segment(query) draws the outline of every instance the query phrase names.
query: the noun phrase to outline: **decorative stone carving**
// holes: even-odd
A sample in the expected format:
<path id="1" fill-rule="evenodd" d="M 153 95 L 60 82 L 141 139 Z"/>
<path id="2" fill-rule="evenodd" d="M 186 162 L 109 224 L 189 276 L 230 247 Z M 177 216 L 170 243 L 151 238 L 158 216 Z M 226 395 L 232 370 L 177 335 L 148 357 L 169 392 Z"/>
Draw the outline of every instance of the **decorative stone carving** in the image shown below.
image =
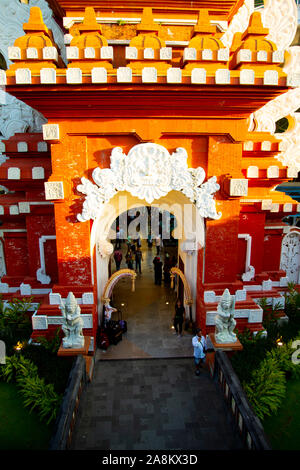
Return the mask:
<path id="1" fill-rule="evenodd" d="M 0 241 L 0 279 L 6 274 L 6 270 L 5 257 L 4 253 L 3 244 L 1 240 Z"/>
<path id="2" fill-rule="evenodd" d="M 101 53 L 100 51 L 101 57 L 101 59 L 113 59 L 113 47 L 111 46 L 104 46 L 102 47 L 101 48 Z"/>
<path id="3" fill-rule="evenodd" d="M 82 303 L 85 305 L 93 305 L 94 303 L 94 296 L 92 292 L 87 292 L 89 293 L 84 293 L 82 296 Z"/>
<path id="4" fill-rule="evenodd" d="M 144 51 L 144 59 L 154 59 L 154 49 L 152 48 L 145 48 Z"/>
<path id="5" fill-rule="evenodd" d="M 7 171 L 7 178 L 13 180 L 20 179 L 21 177 L 21 175 L 20 168 L 14 167 L 9 167 Z"/>
<path id="6" fill-rule="evenodd" d="M 47 330 L 48 328 L 48 326 L 47 315 L 38 315 L 34 314 L 32 317 L 32 324 L 33 330 Z"/>
<path id="7" fill-rule="evenodd" d="M 17 147 L 18 152 L 27 152 L 28 150 L 28 144 L 25 142 L 18 142 Z"/>
<path id="8" fill-rule="evenodd" d="M 54 47 L 44 47 L 43 50 L 43 59 L 48 60 L 53 60 L 58 61 L 58 53 L 56 48 Z"/>
<path id="9" fill-rule="evenodd" d="M 70 292 L 65 302 L 62 301 L 60 308 L 63 317 L 62 326 L 62 330 L 65 335 L 62 341 L 63 348 L 82 348 L 84 345 L 84 337 L 82 332 L 83 326 L 83 320 L 81 317 L 81 310 L 72 292 Z"/>
<path id="10" fill-rule="evenodd" d="M 43 167 L 33 167 L 32 170 L 32 179 L 44 179 L 45 177 L 45 171 Z"/>
<path id="11" fill-rule="evenodd" d="M 279 176 L 279 167 L 275 165 L 271 165 L 273 166 L 268 167 L 267 172 L 267 177 L 270 178 L 278 178 Z"/>
<path id="12" fill-rule="evenodd" d="M 64 191 L 63 182 L 46 182 L 44 183 L 45 191 L 45 199 L 48 200 L 55 200 L 64 199 Z"/>
<path id="13" fill-rule="evenodd" d="M 184 49 L 184 52 L 183 57 L 184 61 L 195 60 L 197 59 L 197 52 L 195 48 L 190 48 L 188 47 Z"/>
<path id="14" fill-rule="evenodd" d="M 28 284 L 22 283 L 20 286 L 20 294 L 23 295 L 31 295 L 32 291 L 30 284 Z"/>
<path id="15" fill-rule="evenodd" d="M 226 63 L 229 59 L 229 49 L 225 48 L 221 48 L 223 49 L 219 49 L 217 53 L 217 59 L 220 61 L 226 61 Z"/>
<path id="16" fill-rule="evenodd" d="M 26 55 L 28 59 L 38 59 L 38 53 L 37 48 L 32 47 L 28 47 L 26 51 Z"/>
<path id="17" fill-rule="evenodd" d="M 48 140 L 59 140 L 59 125 L 57 124 L 45 124 L 42 126 L 43 132 L 43 139 L 47 141 Z"/>
<path id="18" fill-rule="evenodd" d="M 230 181 L 229 192 L 230 196 L 238 197 L 241 196 L 247 196 L 248 194 L 248 180 L 246 179 L 239 179 L 231 178 Z"/>
<path id="19" fill-rule="evenodd" d="M 9 211 L 10 215 L 19 215 L 19 210 L 18 205 L 12 205 L 9 207 Z"/>
<path id="20" fill-rule="evenodd" d="M 112 244 L 106 240 L 100 240 L 98 243 L 98 251 L 103 258 L 109 257 L 112 254 L 114 250 L 114 248 Z"/>
<path id="21" fill-rule="evenodd" d="M 235 296 L 230 295 L 229 289 L 225 289 L 218 305 L 217 312 L 216 320 L 215 337 L 217 343 L 231 343 L 236 342 L 237 338 L 235 333 L 233 331 L 236 325 L 236 322 L 234 318 L 235 302 Z"/>
<path id="22" fill-rule="evenodd" d="M 227 69 L 217 69 L 215 73 L 215 83 L 218 84 L 230 84 L 230 71 Z"/>
<path id="23" fill-rule="evenodd" d="M 62 299 L 60 294 L 58 293 L 50 293 L 49 296 L 49 304 L 52 305 L 60 305 L 62 303 Z"/>
<path id="24" fill-rule="evenodd" d="M 84 54 L 85 58 L 90 59 L 94 59 L 96 56 L 95 48 L 93 47 L 88 47 L 84 49 Z"/>
<path id="25" fill-rule="evenodd" d="M 250 17 L 254 10 L 254 0 L 245 0 L 243 4 L 236 13 L 231 20 L 228 28 L 221 38 L 220 38 L 225 47 L 231 48 L 231 46 L 234 35 L 237 32 L 244 32 L 248 26 Z"/>
<path id="26" fill-rule="evenodd" d="M 264 85 L 278 85 L 278 72 L 275 70 L 266 70 L 264 73 L 264 80 L 263 78 Z"/>
<path id="27" fill-rule="evenodd" d="M 247 178 L 258 178 L 259 174 L 259 170 L 257 166 L 249 166 L 247 169 Z"/>
<path id="28" fill-rule="evenodd" d="M 266 38 L 272 41 L 277 45 L 278 49 L 285 49 L 290 45 L 294 38 L 296 33 L 298 21 L 298 14 L 296 2 L 293 0 L 286 0 L 282 1 L 278 0 L 264 0 L 264 8 L 261 10 L 263 23 L 265 27 L 269 29 L 269 33 Z"/>
<path id="29" fill-rule="evenodd" d="M 30 213 L 30 204 L 27 202 L 19 202 L 18 204 L 19 208 L 19 212 L 22 213 Z"/>
<path id="30" fill-rule="evenodd" d="M 77 59 L 79 59 L 79 50 L 77 46 L 70 46 L 66 48 L 66 55 L 68 60 Z"/>
<path id="31" fill-rule="evenodd" d="M 261 50 L 257 52 L 257 61 L 262 62 L 263 62 L 267 61 L 268 55 L 267 56 L 267 51 Z"/>
<path id="32" fill-rule="evenodd" d="M 112 150 L 110 168 L 101 169 L 97 168 L 93 171 L 92 176 L 96 185 L 85 178 L 81 179 L 82 184 L 77 187 L 78 191 L 86 195 L 82 213 L 77 216 L 80 221 L 94 219 L 98 216 L 103 204 L 107 202 L 119 191 L 127 191 L 142 200 L 146 200 L 150 204 L 155 200 L 167 195 L 171 190 L 180 191 L 195 204 L 201 216 L 216 219 L 221 218 L 221 213 L 217 213 L 213 195 L 220 188 L 214 176 L 204 183 L 205 171 L 200 167 L 193 169 L 187 166 L 187 151 L 183 148 L 179 148 L 171 155 L 163 146 L 152 143 L 143 143 L 135 146 L 130 150 L 127 156 L 123 153 L 122 148 L 117 147 Z"/>
<path id="33" fill-rule="evenodd" d="M 280 269 L 284 270 L 289 281 L 298 284 L 299 282 L 300 260 L 300 233 L 296 231 L 292 231 L 283 238 L 282 244 L 280 265 Z"/>
<path id="34" fill-rule="evenodd" d="M 248 49 L 240 49 L 237 54 L 237 59 L 236 59 L 238 64 L 241 62 L 251 62 L 252 60 L 252 51 Z"/>

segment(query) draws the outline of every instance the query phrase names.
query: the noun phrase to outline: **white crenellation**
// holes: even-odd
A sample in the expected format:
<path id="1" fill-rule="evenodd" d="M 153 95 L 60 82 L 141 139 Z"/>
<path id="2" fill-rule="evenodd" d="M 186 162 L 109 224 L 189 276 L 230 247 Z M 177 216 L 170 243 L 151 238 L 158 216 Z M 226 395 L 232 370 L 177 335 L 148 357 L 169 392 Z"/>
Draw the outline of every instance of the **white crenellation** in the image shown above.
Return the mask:
<path id="1" fill-rule="evenodd" d="M 138 51 L 136 47 L 134 47 L 126 46 L 125 51 L 125 58 L 128 59 L 137 59 L 138 57 Z"/>
<path id="2" fill-rule="evenodd" d="M 222 61 L 226 61 L 226 63 L 229 59 L 229 49 L 225 48 L 221 48 L 223 49 L 219 49 L 217 53 L 217 60 Z"/>
<path id="3" fill-rule="evenodd" d="M 131 68 L 127 67 L 119 67 L 117 70 L 117 82 L 121 83 L 125 83 L 132 82 L 132 72 Z"/>
<path id="4" fill-rule="evenodd" d="M 147 83 L 156 83 L 157 81 L 157 71 L 155 67 L 144 67 L 142 71 L 142 82 Z"/>
<path id="5" fill-rule="evenodd" d="M 31 70 L 27 68 L 19 68 L 21 69 L 16 69 L 15 74 L 16 84 L 31 84 Z"/>
<path id="6" fill-rule="evenodd" d="M 160 49 L 160 59 L 163 60 L 171 60 L 172 58 L 172 47 L 164 47 Z"/>
<path id="7" fill-rule="evenodd" d="M 268 70 L 264 72 L 264 77 L 263 81 L 264 85 L 278 85 L 278 72 L 275 70 Z"/>
<path id="8" fill-rule="evenodd" d="M 283 63 L 284 61 L 284 50 L 277 50 L 272 53 L 272 62 L 277 63 Z"/>
<path id="9" fill-rule="evenodd" d="M 191 73 L 191 83 L 196 84 L 206 84 L 206 70 L 202 68 L 194 68 Z"/>
<path id="10" fill-rule="evenodd" d="M 113 47 L 111 46 L 102 46 L 100 50 L 100 55 L 101 59 L 113 59 Z"/>
<path id="11" fill-rule="evenodd" d="M 30 284 L 21 283 L 20 286 L 20 294 L 23 295 L 30 295 L 32 294 L 32 290 Z"/>
<path id="12" fill-rule="evenodd" d="M 39 143 L 38 141 L 37 150 L 39 152 L 47 152 L 48 150 L 48 146 L 46 142 L 42 141 L 40 141 Z"/>
<path id="13" fill-rule="evenodd" d="M 66 79 L 67 83 L 72 84 L 81 84 L 82 82 L 82 70 L 79 68 L 68 68 L 66 72 Z"/>
<path id="14" fill-rule="evenodd" d="M 275 165 L 273 165 L 267 168 L 267 177 L 270 178 L 279 178 L 279 167 Z"/>
<path id="15" fill-rule="evenodd" d="M 61 295 L 58 293 L 50 293 L 49 296 L 49 304 L 52 305 L 61 305 L 62 301 Z"/>
<path id="16" fill-rule="evenodd" d="M 56 48 L 51 46 L 52 47 L 48 46 L 43 48 L 43 59 L 46 60 L 51 60 L 58 61 L 58 53 Z"/>
<path id="17" fill-rule="evenodd" d="M 258 178 L 259 176 L 259 170 L 257 166 L 249 166 L 247 169 L 247 178 Z"/>
<path id="18" fill-rule="evenodd" d="M 154 59 L 154 49 L 152 48 L 145 48 L 144 51 L 144 59 Z"/>
<path id="19" fill-rule="evenodd" d="M 18 205 L 12 205 L 10 206 L 9 207 L 9 211 L 10 215 L 19 215 L 19 209 Z"/>
<path id="20" fill-rule="evenodd" d="M 263 141 L 261 144 L 261 150 L 264 151 L 271 151 L 271 142 L 269 141 Z"/>
<path id="21" fill-rule="evenodd" d="M 279 204 L 277 203 L 273 203 L 271 208 L 271 212 L 277 213 L 278 211 L 279 213 Z"/>
<path id="22" fill-rule="evenodd" d="M 0 206 L 0 215 L 3 215 L 4 213 L 4 208 L 1 204 Z"/>
<path id="23" fill-rule="evenodd" d="M 70 47 L 66 47 L 66 55 L 68 60 L 77 59 L 79 59 L 79 50 L 77 46 L 68 46 Z"/>
<path id="24" fill-rule="evenodd" d="M 289 73 L 287 77 L 287 86 L 294 87 L 300 87 L 300 73 Z"/>
<path id="25" fill-rule="evenodd" d="M 3 71 L 1 68 L 0 73 L 0 86 L 2 85 L 6 85 L 7 83 L 6 73 L 4 69 Z"/>
<path id="26" fill-rule="evenodd" d="M 48 328 L 48 323 L 47 319 L 48 319 L 47 315 L 39 315 L 33 314 L 32 317 L 32 329 L 35 330 L 47 330 Z"/>
<path id="27" fill-rule="evenodd" d="M 246 151 L 253 151 L 254 147 L 254 142 L 252 141 L 245 141 L 243 145 L 243 149 Z"/>
<path id="28" fill-rule="evenodd" d="M 92 75 L 92 83 L 106 83 L 107 81 L 107 70 L 103 67 L 96 67 L 92 69 L 91 77 Z"/>
<path id="29" fill-rule="evenodd" d="M 291 203 L 285 203 L 283 206 L 283 212 L 292 212 L 293 210 L 293 204 Z"/>
<path id="30" fill-rule="evenodd" d="M 27 202 L 19 202 L 18 204 L 20 214 L 21 213 L 30 213 L 30 204 Z"/>
<path id="31" fill-rule="evenodd" d="M 272 199 L 263 199 L 261 203 L 261 210 L 271 210 L 272 208 Z"/>
<path id="32" fill-rule="evenodd" d="M 188 47 L 184 49 L 183 58 L 184 61 L 195 60 L 197 59 L 197 49 Z"/>
<path id="33" fill-rule="evenodd" d="M 17 151 L 20 152 L 27 152 L 28 150 L 28 144 L 25 142 L 18 142 L 17 145 Z"/>
<path id="34" fill-rule="evenodd" d="M 20 168 L 16 167 L 9 167 L 7 171 L 7 178 L 11 180 L 20 180 L 21 178 L 21 173 Z"/>
<path id="35" fill-rule="evenodd" d="M 95 59 L 96 55 L 96 52 L 94 47 L 86 47 L 84 50 L 84 57 L 87 59 Z"/>
<path id="36" fill-rule="evenodd" d="M 241 290 L 236 290 L 235 294 L 235 298 L 237 302 L 240 301 L 246 301 L 247 293 L 246 289 L 239 289 Z"/>
<path id="37" fill-rule="evenodd" d="M 13 60 L 12 61 L 21 59 L 21 49 L 19 47 L 11 46 L 9 47 L 8 48 L 8 56 L 9 60 Z"/>
<path id="38" fill-rule="evenodd" d="M 215 73 L 215 83 L 218 84 L 230 84 L 230 71 L 227 69 L 217 69 Z"/>
<path id="39" fill-rule="evenodd" d="M 40 82 L 43 84 L 55 84 L 56 82 L 56 70 L 53 68 L 42 68 L 40 71 Z"/>
<path id="40" fill-rule="evenodd" d="M 203 49 L 202 52 L 202 60 L 212 60 L 213 58 L 213 51 L 209 49 Z"/>
<path id="41" fill-rule="evenodd" d="M 45 177 L 45 171 L 43 167 L 33 167 L 32 170 L 32 179 L 44 179 Z"/>
<path id="42" fill-rule="evenodd" d="M 172 67 L 167 70 L 167 82 L 170 83 L 181 83 L 182 79 L 182 72 L 180 68 L 174 68 Z"/>
<path id="43" fill-rule="evenodd" d="M 94 303 L 94 296 L 92 292 L 87 292 L 89 293 L 83 293 L 82 296 L 82 304 L 87 305 L 93 305 Z"/>
<path id="44" fill-rule="evenodd" d="M 251 69 L 244 69 L 240 71 L 240 79 L 239 77 L 240 84 L 246 84 L 244 85 L 254 84 L 255 82 L 255 71 Z"/>
<path id="45" fill-rule="evenodd" d="M 36 59 L 40 58 L 38 56 L 38 52 L 37 48 L 33 47 L 28 47 L 26 50 L 26 55 L 27 59 Z"/>
<path id="46" fill-rule="evenodd" d="M 258 52 L 257 50 L 257 61 L 262 62 L 266 62 L 268 58 L 268 56 L 267 51 L 263 50 L 259 50 Z"/>
<path id="47" fill-rule="evenodd" d="M 251 62 L 252 60 L 252 51 L 248 49 L 240 49 L 237 54 L 237 58 L 236 59 L 238 64 L 241 62 Z"/>
<path id="48" fill-rule="evenodd" d="M 217 299 L 214 291 L 205 291 L 204 294 L 204 302 L 207 303 L 213 303 L 217 301 Z"/>

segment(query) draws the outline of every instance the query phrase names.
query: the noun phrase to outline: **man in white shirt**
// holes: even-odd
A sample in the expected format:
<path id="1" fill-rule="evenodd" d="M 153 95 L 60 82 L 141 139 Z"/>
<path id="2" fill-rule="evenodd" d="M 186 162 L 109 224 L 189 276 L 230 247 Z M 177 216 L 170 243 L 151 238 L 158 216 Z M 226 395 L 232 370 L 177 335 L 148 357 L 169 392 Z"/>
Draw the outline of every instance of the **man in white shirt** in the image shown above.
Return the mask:
<path id="1" fill-rule="evenodd" d="M 200 373 L 200 368 L 205 361 L 206 356 L 205 352 L 206 352 L 207 345 L 206 347 L 206 341 L 204 336 L 202 336 L 202 331 L 199 327 L 196 331 L 196 335 L 192 338 L 192 344 L 194 348 L 194 359 L 196 367 L 195 375 L 199 375 Z"/>

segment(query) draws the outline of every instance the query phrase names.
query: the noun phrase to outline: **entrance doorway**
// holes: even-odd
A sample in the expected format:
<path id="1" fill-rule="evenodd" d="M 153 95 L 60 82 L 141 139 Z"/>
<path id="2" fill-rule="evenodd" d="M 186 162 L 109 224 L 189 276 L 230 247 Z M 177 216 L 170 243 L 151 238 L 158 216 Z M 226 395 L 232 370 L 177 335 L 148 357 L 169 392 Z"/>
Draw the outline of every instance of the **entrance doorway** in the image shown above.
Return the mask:
<path id="1" fill-rule="evenodd" d="M 192 357 L 192 347 L 191 343 L 192 331 L 183 327 L 183 336 L 176 336 L 173 324 L 173 319 L 176 300 L 178 296 L 184 297 L 180 279 L 176 277 L 173 287 L 171 287 L 170 269 L 175 266 L 184 268 L 184 263 L 180 256 L 178 240 L 172 236 L 176 227 L 176 217 L 172 214 L 160 211 L 158 219 L 158 234 L 151 225 L 151 208 L 143 206 L 135 209 L 134 215 L 129 211 L 124 212 L 116 220 L 112 226 L 112 233 L 120 234 L 111 239 L 114 250 L 110 257 L 109 266 L 110 275 L 116 272 L 117 268 L 132 268 L 136 271 L 135 292 L 131 292 L 131 282 L 126 278 L 120 279 L 113 289 L 111 304 L 120 312 L 114 314 L 117 320 L 120 316 L 127 322 L 127 331 L 117 345 L 112 345 L 104 352 L 100 350 L 98 354 L 101 359 L 126 358 L 177 357 Z M 158 258 L 162 263 L 162 275 L 161 282 L 156 282 L 155 270 L 153 261 Z M 141 272 L 135 261 L 135 255 L 139 246 L 142 253 Z M 115 251 L 121 251 L 122 255 L 121 265 L 116 264 L 114 257 Z M 128 265 L 126 256 L 130 252 L 133 256 L 133 266 Z M 186 305 L 186 318 L 189 319 L 189 307 Z M 146 218 L 141 218 L 142 213 L 148 217 L 145 225 Z M 127 223 L 124 228 L 124 219 Z M 161 242 L 157 243 L 160 237 Z"/>

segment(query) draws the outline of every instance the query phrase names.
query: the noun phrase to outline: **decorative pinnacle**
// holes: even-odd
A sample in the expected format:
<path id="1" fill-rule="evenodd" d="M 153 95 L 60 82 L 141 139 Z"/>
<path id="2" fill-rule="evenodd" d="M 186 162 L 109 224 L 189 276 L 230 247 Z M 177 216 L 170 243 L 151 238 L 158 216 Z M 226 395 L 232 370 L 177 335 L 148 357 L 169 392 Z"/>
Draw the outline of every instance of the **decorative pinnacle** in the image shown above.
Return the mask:
<path id="1" fill-rule="evenodd" d="M 85 10 L 84 18 L 83 23 L 79 25 L 78 30 L 81 32 L 96 32 L 96 31 L 101 33 L 101 25 L 97 23 L 96 15 L 93 7 L 86 7 Z"/>
<path id="2" fill-rule="evenodd" d="M 137 26 L 137 31 L 140 32 L 158 32 L 159 30 L 159 26 L 154 23 L 152 12 L 152 8 L 150 7 L 145 7 L 143 10 L 143 14 L 141 19 L 141 23 Z"/>
<path id="3" fill-rule="evenodd" d="M 250 18 L 248 27 L 244 33 L 243 32 L 242 38 L 243 40 L 249 36 L 267 36 L 269 32 L 269 29 L 264 27 L 262 23 L 261 14 L 259 11 L 252 13 L 251 17 Z"/>
<path id="4" fill-rule="evenodd" d="M 204 34 L 212 34 L 216 33 L 216 26 L 211 25 L 210 23 L 208 11 L 207 9 L 206 9 L 199 10 L 197 25 L 194 27 L 193 34 L 201 33 Z"/>
<path id="5" fill-rule="evenodd" d="M 23 28 L 24 32 L 44 32 L 48 34 L 49 34 L 49 31 L 43 20 L 42 13 L 39 7 L 31 7 L 30 10 L 30 16 L 28 22 L 23 25 Z"/>

